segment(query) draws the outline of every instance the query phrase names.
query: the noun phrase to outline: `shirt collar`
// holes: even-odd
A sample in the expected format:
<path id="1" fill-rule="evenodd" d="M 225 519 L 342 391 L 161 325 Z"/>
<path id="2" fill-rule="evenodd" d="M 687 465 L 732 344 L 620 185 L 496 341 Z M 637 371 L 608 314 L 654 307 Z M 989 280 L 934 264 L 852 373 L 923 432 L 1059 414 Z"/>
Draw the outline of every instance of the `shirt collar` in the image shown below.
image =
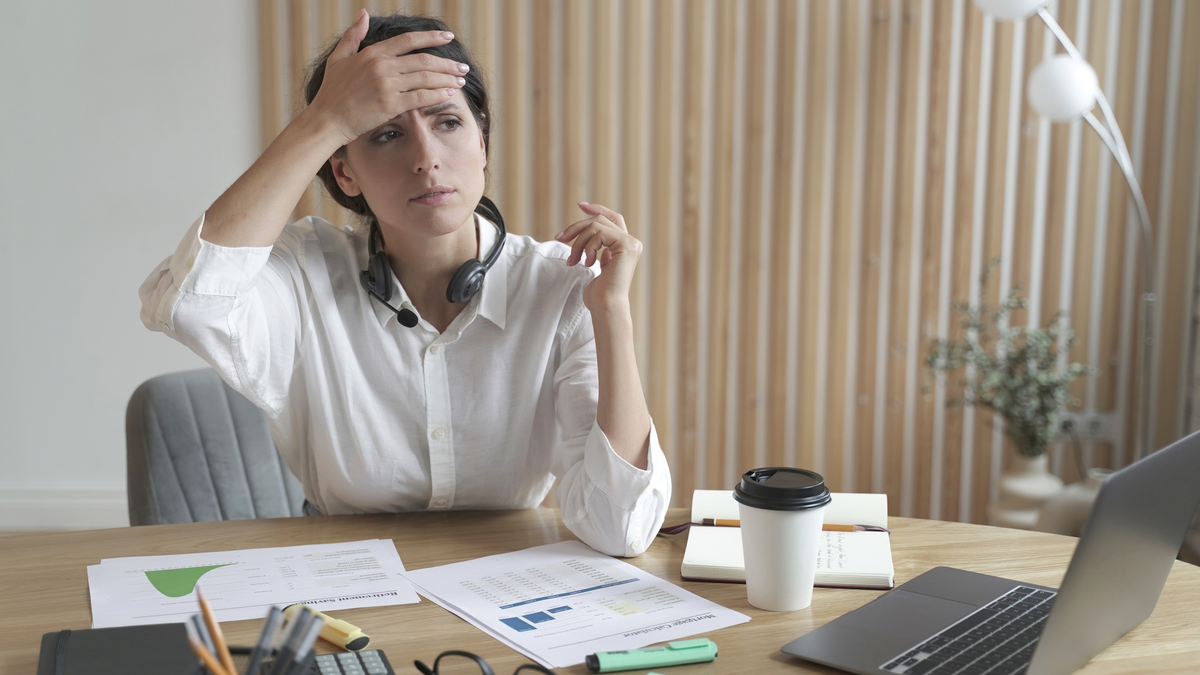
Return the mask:
<path id="1" fill-rule="evenodd" d="M 493 265 L 486 275 L 480 293 L 480 302 L 479 315 L 487 319 L 503 330 L 506 322 L 507 294 L 507 267 L 508 257 L 502 251 Z M 499 237 L 499 227 L 487 219 L 477 215 L 477 225 L 479 233 L 479 250 L 483 261 L 491 253 Z"/>
<path id="2" fill-rule="evenodd" d="M 478 304 L 478 315 L 487 319 L 503 330 L 505 326 L 507 302 L 507 256 L 502 253 L 486 275 L 478 298 L 474 298 L 472 304 Z M 499 236 L 499 227 L 481 216 L 476 215 L 476 224 L 480 251 L 484 258 L 491 252 Z M 387 302 L 398 309 L 407 309 L 415 314 L 416 310 L 405 290 L 389 265 L 387 269 L 392 278 L 393 297 Z M 390 321 L 397 321 L 396 313 L 377 299 L 369 298 L 380 325 L 386 328 Z"/>

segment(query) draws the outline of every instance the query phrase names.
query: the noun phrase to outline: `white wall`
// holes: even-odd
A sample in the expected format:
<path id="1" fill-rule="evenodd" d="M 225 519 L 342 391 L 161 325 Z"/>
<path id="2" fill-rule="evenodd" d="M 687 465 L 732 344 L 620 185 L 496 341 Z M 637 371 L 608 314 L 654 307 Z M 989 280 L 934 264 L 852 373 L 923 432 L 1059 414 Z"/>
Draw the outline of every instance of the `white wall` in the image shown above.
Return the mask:
<path id="1" fill-rule="evenodd" d="M 141 326 L 137 288 L 155 265 L 173 251 L 188 225 L 256 157 L 258 108 L 255 3 L 242 0 L 166 3 L 143 0 L 60 0 L 53 3 L 5 3 L 0 8 L 0 342 L 0 529 L 103 527 L 126 525 L 124 415 L 127 399 L 137 385 L 153 375 L 205 365 L 182 346 Z"/>

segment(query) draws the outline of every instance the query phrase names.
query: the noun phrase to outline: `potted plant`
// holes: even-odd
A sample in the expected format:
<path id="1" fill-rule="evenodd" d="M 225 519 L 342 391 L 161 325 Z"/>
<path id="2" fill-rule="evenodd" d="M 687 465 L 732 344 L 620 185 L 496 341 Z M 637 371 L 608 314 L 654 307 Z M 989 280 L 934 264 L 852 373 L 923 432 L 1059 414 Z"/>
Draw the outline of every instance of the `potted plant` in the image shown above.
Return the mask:
<path id="1" fill-rule="evenodd" d="M 1005 435 L 1012 441 L 1015 452 L 1010 469 L 1000 479 L 1001 500 L 989 509 L 994 524 L 1032 528 L 1037 519 L 1039 506 L 1062 489 L 1062 481 L 1047 470 L 1046 451 L 1057 435 L 1059 412 L 1072 401 L 1067 388 L 1078 376 L 1096 373 L 1094 368 L 1075 362 L 1059 367 L 1061 350 L 1069 351 L 1076 340 L 1074 332 L 1062 326 L 1064 313 L 1056 313 L 1045 327 L 1013 326 L 1008 322 L 1013 311 L 1028 307 L 1018 285 L 995 307 L 982 300 L 975 307 L 967 303 L 954 303 L 954 310 L 961 315 L 964 334 L 962 340 L 936 340 L 925 359 L 931 377 L 940 378 L 962 370 L 961 393 L 947 401 L 948 406 L 975 406 L 993 411 L 1002 417 Z M 980 276 L 981 292 L 997 263 L 998 259 L 989 264 Z"/>

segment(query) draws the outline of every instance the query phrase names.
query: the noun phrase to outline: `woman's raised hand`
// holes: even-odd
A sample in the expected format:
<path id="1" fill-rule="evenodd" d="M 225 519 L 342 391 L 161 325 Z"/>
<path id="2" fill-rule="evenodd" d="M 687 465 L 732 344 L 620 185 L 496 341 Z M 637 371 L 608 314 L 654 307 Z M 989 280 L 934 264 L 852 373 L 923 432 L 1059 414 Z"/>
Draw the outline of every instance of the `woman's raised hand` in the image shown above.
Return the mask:
<path id="1" fill-rule="evenodd" d="M 561 242 L 571 244 L 572 249 L 567 261 L 569 267 L 582 261 L 589 267 L 598 261 L 601 269 L 600 276 L 592 281 L 584 291 L 584 304 L 593 312 L 615 308 L 613 302 L 627 307 L 632 278 L 642 251 L 642 243 L 630 234 L 622 215 L 602 205 L 581 202 L 577 205 L 588 217 L 570 225 L 555 237 Z"/>
<path id="2" fill-rule="evenodd" d="M 410 54 L 415 50 L 447 44 L 453 39 L 453 33 L 436 31 L 405 33 L 358 50 L 358 46 L 367 33 L 369 17 L 364 9 L 344 34 L 328 58 L 321 88 L 305 113 L 325 116 L 347 143 L 409 110 L 426 107 L 444 102 L 465 84 L 467 65 L 429 54 Z"/>

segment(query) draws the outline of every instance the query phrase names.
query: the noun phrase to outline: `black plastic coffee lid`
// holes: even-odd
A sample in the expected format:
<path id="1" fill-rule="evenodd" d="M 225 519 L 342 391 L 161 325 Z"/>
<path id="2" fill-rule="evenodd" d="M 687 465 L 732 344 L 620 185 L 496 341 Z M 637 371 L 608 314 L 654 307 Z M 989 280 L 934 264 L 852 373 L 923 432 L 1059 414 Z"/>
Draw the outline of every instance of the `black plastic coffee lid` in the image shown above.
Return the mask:
<path id="1" fill-rule="evenodd" d="M 735 500 L 748 506 L 765 510 L 796 511 L 822 507 L 828 504 L 832 498 L 822 476 L 812 471 L 787 467 L 769 467 L 756 469 L 746 472 L 734 490 Z"/>

